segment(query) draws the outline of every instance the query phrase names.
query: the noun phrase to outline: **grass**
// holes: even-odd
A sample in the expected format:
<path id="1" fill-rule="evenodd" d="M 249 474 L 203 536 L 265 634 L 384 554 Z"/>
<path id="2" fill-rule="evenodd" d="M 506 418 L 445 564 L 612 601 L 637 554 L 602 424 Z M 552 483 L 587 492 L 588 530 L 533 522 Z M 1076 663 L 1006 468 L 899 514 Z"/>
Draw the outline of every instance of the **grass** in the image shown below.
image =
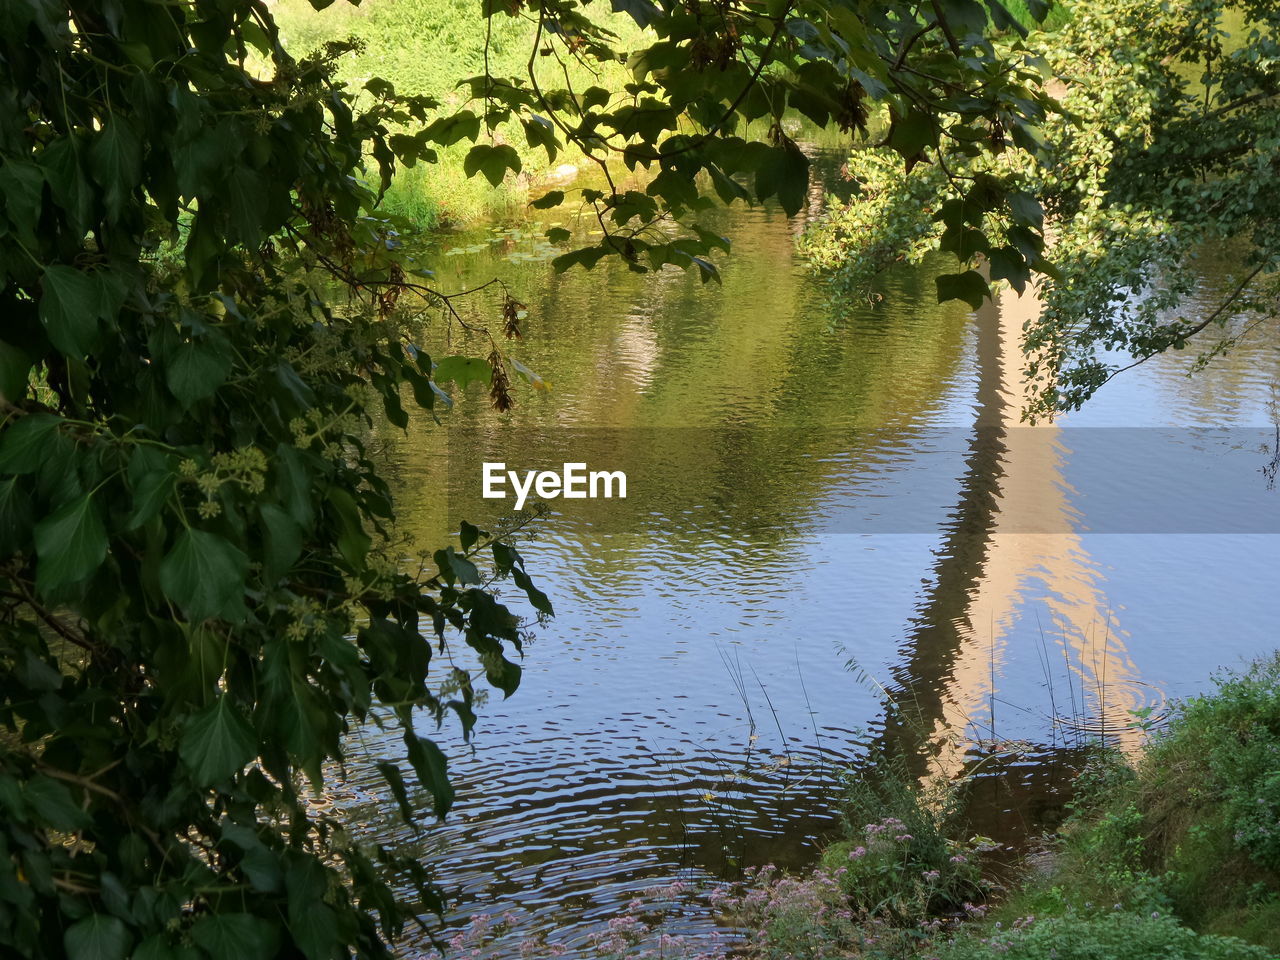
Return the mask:
<path id="1" fill-rule="evenodd" d="M 445 109 L 459 109 L 470 95 L 459 82 L 485 73 L 486 61 L 493 76 L 525 76 L 535 28 L 528 19 L 498 16 L 485 20 L 476 0 L 366 0 L 359 6 L 336 4 L 317 12 L 307 0 L 280 0 L 272 7 L 286 46 L 296 56 L 303 56 L 334 40 L 356 39 L 361 49 L 342 57 L 337 77 L 357 89 L 373 76 L 391 81 L 399 93 L 437 98 Z M 397 174 L 384 202 L 389 212 L 409 218 L 425 228 L 463 224 L 487 218 L 503 218 L 525 208 L 531 188 L 563 164 L 581 167 L 583 158 L 576 151 L 562 150 L 553 160 L 543 150 L 521 149 L 526 168 L 495 189 L 482 177 L 465 177 L 463 165 L 469 142 L 440 149 L 437 163 L 420 163 Z M 629 78 L 622 63 L 591 66 L 571 59 L 564 70 L 576 91 L 595 85 L 618 90 Z M 640 32 L 629 18 L 605 11 L 596 14 L 627 43 L 639 41 Z M 502 124 L 493 133 L 494 139 L 524 148 L 524 132 L 516 125 Z M 563 86 L 565 78 L 558 64 L 541 65 L 547 87 Z"/>

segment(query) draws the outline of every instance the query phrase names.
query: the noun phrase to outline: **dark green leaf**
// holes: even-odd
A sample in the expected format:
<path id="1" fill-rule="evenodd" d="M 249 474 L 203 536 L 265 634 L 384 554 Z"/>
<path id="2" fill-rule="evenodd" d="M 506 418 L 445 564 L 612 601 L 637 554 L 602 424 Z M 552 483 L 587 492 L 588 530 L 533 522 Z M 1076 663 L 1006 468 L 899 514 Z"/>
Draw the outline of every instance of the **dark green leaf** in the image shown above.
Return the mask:
<path id="1" fill-rule="evenodd" d="M 224 381 L 231 367 L 231 357 L 227 351 L 219 348 L 217 341 L 203 338 L 180 344 L 171 350 L 166 362 L 166 384 L 185 409 L 211 396 Z"/>
<path id="2" fill-rule="evenodd" d="M 63 938 L 68 960 L 124 960 L 131 942 L 131 937 L 123 922 L 116 917 L 94 913 L 78 921 L 67 928 Z"/>
<path id="3" fill-rule="evenodd" d="M 66 356 L 81 357 L 93 351 L 99 340 L 100 288 L 93 278 L 85 272 L 64 265 L 55 265 L 47 268 L 42 277 L 42 294 L 39 307 L 40 318 L 54 346 Z"/>
<path id="4" fill-rule="evenodd" d="M 405 733 L 405 742 L 408 749 L 408 757 L 423 786 L 432 794 L 434 810 L 437 816 L 443 818 L 451 808 L 455 795 L 447 774 L 447 761 L 437 745 L 431 740 L 419 737 L 408 729 Z"/>
<path id="5" fill-rule="evenodd" d="M 244 603 L 244 586 L 248 568 L 248 559 L 239 549 L 222 537 L 205 531 L 186 529 L 160 564 L 160 584 L 167 597 L 179 606 L 190 620 L 195 621 L 216 617 L 232 622 L 241 622 L 246 614 Z"/>
<path id="6" fill-rule="evenodd" d="M 547 192 L 537 199 L 531 202 L 530 206 L 536 209 L 548 209 L 560 205 L 564 200 L 565 195 L 563 190 L 552 190 Z"/>
<path id="7" fill-rule="evenodd" d="M 260 508 L 265 530 L 263 581 L 273 585 L 289 570 L 301 555 L 302 545 L 302 530 L 290 514 L 277 505 L 267 504 Z"/>
<path id="8" fill-rule="evenodd" d="M 43 465 L 51 443 L 62 419 L 53 415 L 44 413 L 34 413 L 19 419 L 0 436 L 0 473 L 23 474 L 35 472 Z"/>
<path id="9" fill-rule="evenodd" d="M 63 507 L 36 525 L 34 535 L 37 558 L 37 585 L 43 593 L 65 585 L 82 581 L 96 571 L 106 557 L 108 540 L 98 507 L 91 493 L 85 495 Z"/>
<path id="10" fill-rule="evenodd" d="M 74 798 L 68 786 L 64 783 L 47 776 L 36 774 L 25 784 L 24 799 L 28 808 L 42 822 L 57 830 L 69 832 L 85 828 L 90 824 L 91 820 L 88 814 Z"/>
<path id="11" fill-rule="evenodd" d="M 963 273 L 943 275 L 936 277 L 936 283 L 939 303 L 954 300 L 963 300 L 975 310 L 980 308 L 989 295 L 988 282 L 976 271 L 970 270 Z"/>
<path id="12" fill-rule="evenodd" d="M 238 772 L 258 753 L 258 743 L 252 727 L 225 694 L 212 705 L 191 717 L 187 722 L 180 739 L 180 754 L 194 781 L 200 786 L 208 786 L 226 779 Z"/>
<path id="13" fill-rule="evenodd" d="M 278 951 L 279 937 L 277 926 L 266 920 L 246 913 L 232 913 L 200 917 L 191 925 L 190 934 L 194 943 L 208 953 L 212 960 L 275 960 Z"/>
<path id="14" fill-rule="evenodd" d="M 104 200 L 110 219 L 119 220 L 141 177 L 141 145 L 137 134 L 129 123 L 119 114 L 113 114 L 90 148 L 90 170 L 102 189 Z"/>

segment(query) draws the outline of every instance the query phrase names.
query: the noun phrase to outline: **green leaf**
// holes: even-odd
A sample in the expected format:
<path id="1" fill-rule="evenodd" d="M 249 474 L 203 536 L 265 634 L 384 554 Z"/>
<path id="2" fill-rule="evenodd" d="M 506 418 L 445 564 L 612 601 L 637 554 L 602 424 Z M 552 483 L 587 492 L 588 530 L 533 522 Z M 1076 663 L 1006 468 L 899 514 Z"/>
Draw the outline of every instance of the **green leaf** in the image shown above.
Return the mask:
<path id="1" fill-rule="evenodd" d="M 231 702 L 229 696 L 223 695 L 212 705 L 189 718 L 181 735 L 179 750 L 183 762 L 198 785 L 209 786 L 227 779 L 239 771 L 258 754 L 258 743 L 253 730 L 249 723 Z"/>
<path id="2" fill-rule="evenodd" d="M 273 504 L 266 504 L 259 509 L 265 527 L 263 577 L 265 583 L 274 584 L 289 570 L 301 555 L 302 547 L 302 529 L 285 509 Z"/>
<path id="3" fill-rule="evenodd" d="M 523 590 L 530 602 L 539 612 L 549 616 L 554 616 L 554 610 L 550 600 L 540 589 L 536 587 L 522 568 L 517 566 L 512 568 L 512 577 L 517 586 Z"/>
<path id="4" fill-rule="evenodd" d="M 1010 208 L 1016 220 L 1025 225 L 1038 229 L 1043 226 L 1044 210 L 1039 200 L 1032 195 L 1023 191 L 1011 191 L 1008 196 Z"/>
<path id="5" fill-rule="evenodd" d="M 37 558 L 37 585 L 42 592 L 84 580 L 96 571 L 106 557 L 108 543 L 106 531 L 92 494 L 86 494 L 40 522 L 35 528 L 34 536 Z"/>
<path id="6" fill-rule="evenodd" d="M 213 960 L 275 960 L 279 946 L 279 937 L 277 925 L 248 913 L 229 913 L 201 917 L 192 924 L 190 934 L 195 944 L 207 952 Z"/>
<path id="7" fill-rule="evenodd" d="M 809 166 L 808 158 L 794 145 L 788 143 L 768 151 L 757 168 L 755 181 L 757 198 L 762 201 L 776 195 L 787 216 L 794 216 L 803 207 L 807 194 L 809 182 L 808 176 Z"/>
<path id="8" fill-rule="evenodd" d="M 169 458 L 151 446 L 138 445 L 130 459 L 128 474 L 132 496 L 132 509 L 128 523 L 128 529 L 138 529 L 160 513 L 173 491 L 175 478 L 169 464 Z"/>
<path id="9" fill-rule="evenodd" d="M 550 209 L 563 203 L 565 195 L 563 190 L 550 190 L 537 199 L 531 202 L 530 206 L 536 209 Z"/>
<path id="10" fill-rule="evenodd" d="M 329 889 L 329 874 L 321 863 L 313 857 L 294 854 L 285 878 L 288 894 L 288 915 L 290 930 L 296 944 L 308 960 L 332 960 L 341 944 L 336 917 L 332 908 L 324 902 Z"/>
<path id="11" fill-rule="evenodd" d="M 75 799 L 66 784 L 47 776 L 36 774 L 25 785 L 23 794 L 26 805 L 40 821 L 57 830 L 69 832 L 85 828 L 92 822 L 90 816 Z"/>
<path id="12" fill-rule="evenodd" d="M 970 270 L 963 273 L 942 275 L 936 278 L 938 301 L 963 300 L 975 310 L 980 309 L 983 303 L 989 296 L 990 292 L 986 280 L 976 270 Z"/>
<path id="13" fill-rule="evenodd" d="M 262 226 L 264 215 L 268 208 L 267 185 L 263 175 L 243 165 L 237 165 L 228 178 L 225 198 L 232 235 L 248 248 L 256 248 L 261 242 L 263 234 Z"/>
<path id="14" fill-rule="evenodd" d="M 43 466 L 50 443 L 62 421 L 59 417 L 45 413 L 34 413 L 19 419 L 0 435 L 0 473 L 17 474 L 33 473 Z"/>
<path id="15" fill-rule="evenodd" d="M 433 372 L 433 380 L 437 383 L 455 382 L 463 390 L 472 382 L 489 383 L 493 372 L 488 363 L 480 357 L 452 356 L 440 359 Z"/>
<path id="16" fill-rule="evenodd" d="M 119 220 L 141 179 L 141 144 L 132 126 L 117 113 L 112 113 L 104 128 L 90 148 L 90 170 L 103 191 L 103 197 L 110 220 Z"/>
<path id="17" fill-rule="evenodd" d="M 404 738 L 408 751 L 408 757 L 423 786 L 432 794 L 434 811 L 438 817 L 443 818 L 451 807 L 455 797 L 454 790 L 448 779 L 446 758 L 437 745 L 431 740 L 419 737 L 410 730 L 406 730 Z"/>
<path id="18" fill-rule="evenodd" d="M 62 353 L 70 357 L 82 357 L 94 351 L 99 339 L 100 289 L 93 277 L 82 271 L 63 265 L 55 265 L 47 268 L 42 277 L 42 294 L 39 306 L 39 315 L 54 346 Z"/>
<path id="19" fill-rule="evenodd" d="M 423 132 L 424 137 L 445 146 L 451 145 L 463 139 L 475 140 L 480 131 L 481 120 L 473 111 L 465 110 L 451 116 L 437 119 L 427 126 Z"/>
<path id="20" fill-rule="evenodd" d="M 456 581 L 464 585 L 482 583 L 477 567 L 471 561 L 456 552 L 451 545 L 441 550 L 437 550 L 433 556 L 442 574 L 448 582 L 452 583 Z"/>
<path id="21" fill-rule="evenodd" d="M 93 913 L 68 927 L 63 938 L 68 960 L 123 960 L 131 944 L 131 937 L 124 923 L 118 918 L 103 914 Z"/>
<path id="22" fill-rule="evenodd" d="M 232 622 L 242 622 L 247 613 L 244 604 L 244 586 L 248 568 L 248 560 L 245 554 L 223 537 L 205 531 L 187 529 L 179 537 L 173 548 L 163 559 L 160 566 L 160 585 L 166 596 L 180 607 L 191 621 L 217 617 Z"/>
<path id="23" fill-rule="evenodd" d="M 200 338 L 179 345 L 173 348 L 166 359 L 166 382 L 170 390 L 185 409 L 211 396 L 225 380 L 231 368 L 232 359 L 228 351 L 221 348 L 221 342 L 206 338 Z"/>
<path id="24" fill-rule="evenodd" d="M 478 527 L 464 520 L 460 524 L 459 538 L 461 546 L 464 551 L 469 550 L 478 540 L 482 534 Z"/>
<path id="25" fill-rule="evenodd" d="M 341 488 L 334 487 L 329 489 L 328 500 L 336 515 L 339 528 L 338 547 L 342 555 L 352 567 L 358 567 L 363 564 L 372 541 L 365 530 L 355 501 L 349 492 Z"/>
<path id="26" fill-rule="evenodd" d="M 49 144 L 39 155 L 39 162 L 43 168 L 54 199 L 62 208 L 73 230 L 82 234 L 90 225 L 93 211 L 93 201 L 96 188 L 88 179 L 81 166 L 76 141 L 69 137 L 60 137 Z"/>
<path id="27" fill-rule="evenodd" d="M 548 241 L 553 244 L 559 244 L 564 243 L 570 240 L 572 235 L 569 230 L 562 227 L 552 227 L 547 230 L 545 234 Z"/>
<path id="28" fill-rule="evenodd" d="M 887 144 L 904 158 L 909 159 L 918 155 L 927 147 L 936 146 L 938 133 L 937 120 L 929 114 L 913 112 L 894 121 L 891 125 L 887 138 Z"/>
<path id="29" fill-rule="evenodd" d="M 495 188 L 500 185 L 508 170 L 518 173 L 522 168 L 522 162 L 519 153 L 511 145 L 476 144 L 469 151 L 464 161 L 463 169 L 466 176 L 471 177 L 480 172 Z"/>

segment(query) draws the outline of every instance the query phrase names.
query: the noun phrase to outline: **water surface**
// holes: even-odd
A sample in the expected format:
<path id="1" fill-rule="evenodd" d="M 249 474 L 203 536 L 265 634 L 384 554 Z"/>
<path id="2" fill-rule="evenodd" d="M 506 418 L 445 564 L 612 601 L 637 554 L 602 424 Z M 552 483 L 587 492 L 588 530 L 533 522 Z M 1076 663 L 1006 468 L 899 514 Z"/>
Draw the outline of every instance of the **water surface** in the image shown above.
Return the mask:
<path id="1" fill-rule="evenodd" d="M 887 280 L 884 303 L 834 306 L 793 253 L 801 223 L 768 208 L 721 215 L 735 246 L 719 287 L 678 272 L 638 275 L 609 260 L 590 273 L 553 274 L 536 233 L 497 229 L 447 239 L 431 254 L 441 289 L 460 289 L 497 275 L 529 309 L 524 338 L 509 351 L 554 386 L 548 393 L 520 390 L 516 410 L 500 419 L 474 385 L 434 427 L 417 423 L 391 447 L 407 530 L 431 549 L 464 517 L 484 527 L 502 521 L 502 504 L 478 499 L 479 459 L 505 459 L 513 468 L 573 459 L 627 472 L 634 492 L 626 501 L 555 501 L 548 515 L 522 534 L 521 553 L 558 610 L 527 650 L 519 693 L 484 706 L 470 750 L 451 729 L 440 732 L 459 791 L 454 814 L 415 839 L 398 822 L 378 778 L 356 762 L 347 803 L 365 823 L 422 851 L 457 897 L 456 922 L 470 913 L 516 911 L 523 928 L 582 950 L 586 937 L 642 890 L 676 879 L 708 881 L 764 861 L 800 867 L 839 829 L 838 774 L 874 748 L 911 753 L 922 774 L 956 775 L 977 757 L 1017 747 L 978 794 L 977 826 L 1012 842 L 1052 818 L 1058 786 L 1083 740 L 1101 735 L 1132 749 L 1140 742 L 1129 715 L 1205 689 L 1214 671 L 1272 649 L 1280 599 L 1272 584 L 1280 546 L 1276 503 L 1261 474 L 1280 359 L 1276 331 L 1259 329 L 1207 372 L 1188 379 L 1190 357 L 1162 356 L 1115 381 L 1080 413 L 1043 428 L 1017 427 L 1019 381 L 1011 347 L 1032 304 L 1009 297 L 976 315 L 963 306 L 935 304 L 930 273 L 904 271 Z M 434 355 L 483 347 L 483 341 L 433 320 L 424 345 Z M 693 896 L 676 926 L 707 932 L 716 918 Z M 365 734 L 367 757 L 396 751 Z M 496 301 L 480 299 L 471 318 L 484 323 Z"/>

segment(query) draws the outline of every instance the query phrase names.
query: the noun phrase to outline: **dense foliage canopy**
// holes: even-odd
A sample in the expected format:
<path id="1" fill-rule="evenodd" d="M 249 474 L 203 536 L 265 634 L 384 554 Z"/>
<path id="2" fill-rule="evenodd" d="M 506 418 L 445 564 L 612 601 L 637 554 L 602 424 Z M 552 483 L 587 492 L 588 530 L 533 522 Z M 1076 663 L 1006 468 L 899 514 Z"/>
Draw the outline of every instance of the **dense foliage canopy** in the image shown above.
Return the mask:
<path id="1" fill-rule="evenodd" d="M 926 163 L 907 171 L 883 150 L 855 151 L 850 168 L 863 185 L 863 196 L 809 239 L 814 260 L 833 271 L 847 290 L 866 289 L 876 275 L 901 260 L 918 261 L 931 250 L 950 251 L 965 261 L 982 256 L 993 279 L 1008 281 L 1021 291 L 1030 278 L 1022 251 L 993 245 L 985 237 L 999 229 L 1000 211 L 971 211 L 965 193 L 955 185 L 994 177 L 1042 200 L 1050 215 L 1053 241 L 1039 286 L 1044 312 L 1028 328 L 1025 343 L 1034 390 L 1027 409 L 1032 417 L 1077 407 L 1116 373 L 1171 348 L 1182 349 L 1194 335 L 1250 311 L 1258 321 L 1275 316 L 1280 303 L 1273 277 L 1280 249 L 1279 115 L 1274 106 L 1280 91 L 1280 10 L 1271 2 L 1096 0 L 1073 5 L 1071 19 L 1059 32 L 1034 34 L 1028 41 L 1049 63 L 1060 102 L 1039 133 L 1044 146 L 1033 153 L 976 154 L 951 140 Z M 1218 307 L 1184 316 L 1202 280 L 1192 266 L 1198 254 L 1228 251 L 1238 269 L 1217 291 Z M 1200 355 L 1203 362 L 1232 345 L 1221 336 Z"/>

